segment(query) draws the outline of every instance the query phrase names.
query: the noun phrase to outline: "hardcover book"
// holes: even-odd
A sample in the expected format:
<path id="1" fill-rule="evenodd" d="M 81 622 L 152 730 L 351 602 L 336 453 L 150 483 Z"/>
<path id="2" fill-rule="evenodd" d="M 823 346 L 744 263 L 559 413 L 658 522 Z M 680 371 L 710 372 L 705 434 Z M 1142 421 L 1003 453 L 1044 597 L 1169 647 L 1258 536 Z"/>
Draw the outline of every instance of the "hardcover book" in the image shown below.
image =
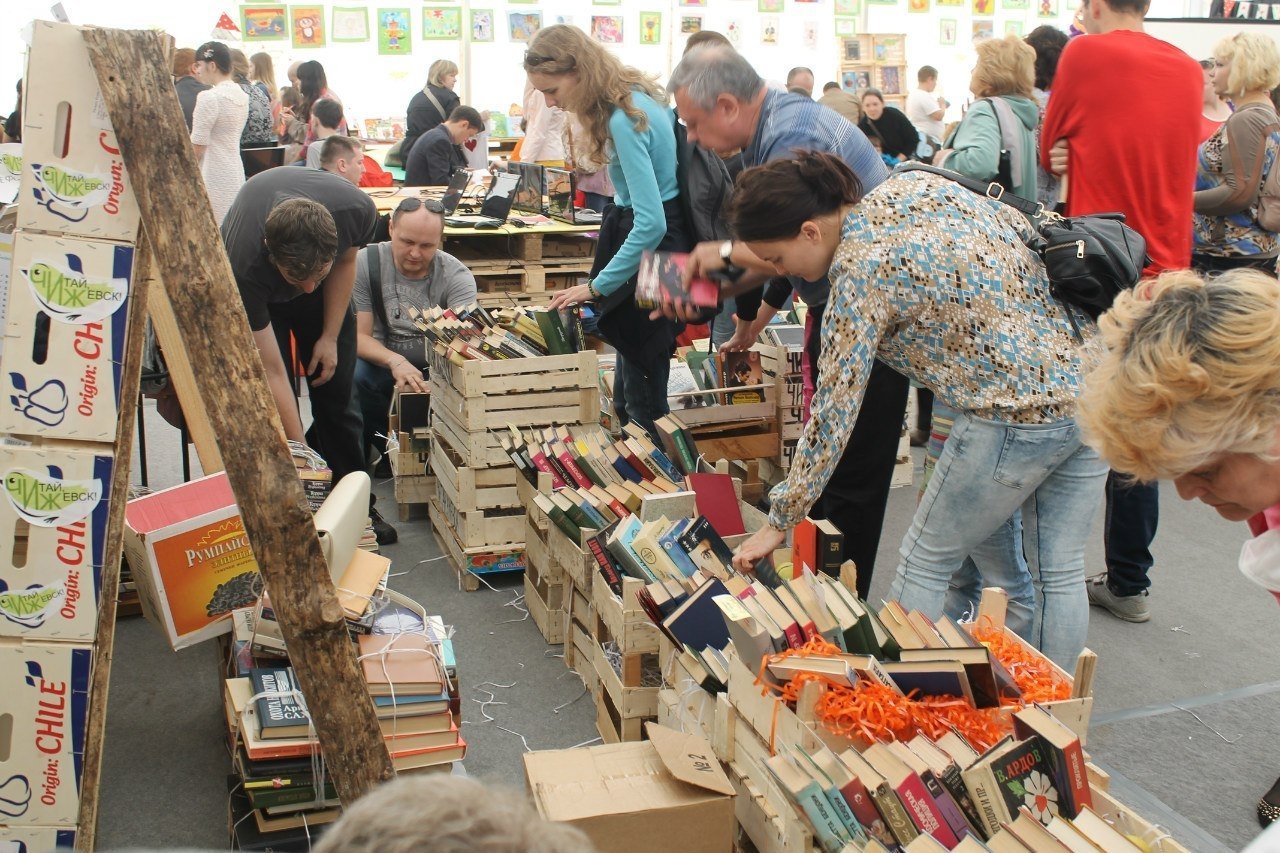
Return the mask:
<path id="1" fill-rule="evenodd" d="M 645 250 L 638 271 L 635 295 L 637 305 L 646 308 L 653 308 L 679 300 L 700 307 L 715 308 L 719 299 L 719 289 L 716 283 L 707 278 L 697 277 L 685 284 L 684 277 L 689 254 L 685 253 Z"/>
<path id="2" fill-rule="evenodd" d="M 759 389 L 737 391 L 733 389 L 759 385 L 763 383 L 763 372 L 760 359 L 760 353 L 756 351 L 734 351 L 719 354 L 720 368 L 726 403 L 732 405 L 759 403 L 764 401 L 764 391 Z"/>
<path id="3" fill-rule="evenodd" d="M 310 731 L 310 720 L 302 694 L 296 683 L 292 667 L 284 668 L 252 668 L 249 674 L 256 699 L 256 706 L 261 738 L 268 739 L 307 737 Z"/>

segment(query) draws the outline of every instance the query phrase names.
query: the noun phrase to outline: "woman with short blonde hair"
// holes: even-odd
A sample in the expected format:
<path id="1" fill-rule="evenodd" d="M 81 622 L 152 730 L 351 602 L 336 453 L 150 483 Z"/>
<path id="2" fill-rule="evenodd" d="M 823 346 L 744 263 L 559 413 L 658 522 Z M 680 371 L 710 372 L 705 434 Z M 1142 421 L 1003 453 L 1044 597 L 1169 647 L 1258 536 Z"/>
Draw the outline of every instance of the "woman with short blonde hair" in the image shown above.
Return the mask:
<path id="1" fill-rule="evenodd" d="M 454 92 L 459 72 L 458 64 L 446 59 L 440 59 L 433 62 L 429 67 L 427 84 L 411 98 L 407 108 L 406 133 L 400 145 L 400 160 L 407 164 L 410 152 L 417 138 L 446 121 L 460 103 L 460 97 Z"/>
<path id="2" fill-rule="evenodd" d="M 1280 281 L 1258 270 L 1236 269 L 1210 277 L 1187 271 L 1168 272 L 1120 296 L 1099 323 L 1103 355 L 1085 379 L 1084 390 L 1078 401 L 1077 417 L 1087 440 L 1114 469 L 1141 480 L 1172 479 L 1184 500 L 1200 499 L 1230 521 L 1247 521 L 1253 537 L 1240 553 L 1240 571 L 1280 600 Z M 1280 818 L 1280 783 L 1279 779 L 1257 804 L 1257 817 L 1263 828 Z"/>
<path id="3" fill-rule="evenodd" d="M 1035 80 L 1035 50 L 1020 37 L 1010 34 L 1001 39 L 988 39 L 978 42 L 975 48 L 978 56 L 978 60 L 971 77 L 971 89 L 979 98 L 1006 95 L 1018 95 L 1032 99 Z"/>
<path id="4" fill-rule="evenodd" d="M 1203 271 L 1223 270 L 1244 267 L 1273 271 L 1280 248 L 1280 238 L 1257 221 L 1261 187 L 1280 153 L 1280 132 L 1273 129 L 1280 121 L 1269 94 L 1280 81 L 1280 51 L 1271 37 L 1244 32 L 1222 40 L 1215 48 L 1211 81 L 1214 92 L 1221 98 L 1231 100 L 1233 112 L 1223 125 L 1202 143 L 1198 151 L 1193 220 L 1194 240 L 1192 266 Z"/>

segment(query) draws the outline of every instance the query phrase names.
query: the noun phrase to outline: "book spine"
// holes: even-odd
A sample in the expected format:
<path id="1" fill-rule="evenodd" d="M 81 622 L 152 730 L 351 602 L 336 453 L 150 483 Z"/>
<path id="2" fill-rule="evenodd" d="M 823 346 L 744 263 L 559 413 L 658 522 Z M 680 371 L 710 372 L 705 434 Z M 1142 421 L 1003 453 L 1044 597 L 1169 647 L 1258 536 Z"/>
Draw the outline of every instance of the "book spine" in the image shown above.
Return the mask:
<path id="1" fill-rule="evenodd" d="M 861 846 L 867 842 L 867 837 L 865 831 L 838 789 L 832 787 L 824 790 L 827 798 L 836 817 L 842 825 L 849 840 Z"/>
<path id="2" fill-rule="evenodd" d="M 829 577 L 838 578 L 843 561 L 844 539 L 843 534 L 829 534 L 819 531 L 817 535 L 818 541 L 817 555 L 820 571 Z"/>
<path id="3" fill-rule="evenodd" d="M 674 433 L 673 438 L 681 464 L 686 474 L 697 473 L 697 467 L 696 446 L 692 443 L 692 439 L 682 427 Z"/>
<path id="4" fill-rule="evenodd" d="M 615 594 L 621 596 L 623 586 L 621 577 L 601 542 L 599 535 L 587 538 L 587 545 L 605 582 Z"/>
<path id="5" fill-rule="evenodd" d="M 783 627 L 784 633 L 791 648 L 796 649 L 803 647 L 806 641 L 803 633 L 799 625 L 793 621 Z"/>
<path id="6" fill-rule="evenodd" d="M 949 849 L 955 846 L 958 841 L 949 827 L 944 821 L 936 805 L 926 789 L 922 780 L 917 776 L 913 775 L 904 780 L 895 790 L 913 822 L 921 832 L 932 836 Z"/>
<path id="7" fill-rule="evenodd" d="M 954 764 L 948 764 L 941 776 L 940 780 L 964 815 L 969 826 L 973 828 L 977 835 L 984 840 L 988 837 L 986 833 L 986 824 L 981 813 L 977 807 L 964 783 L 958 766 Z"/>
<path id="8" fill-rule="evenodd" d="M 679 483 L 682 479 L 682 475 L 679 470 L 673 463 L 661 450 L 655 448 L 648 453 L 653 462 L 661 471 L 663 476 L 675 483 Z"/>
<path id="9" fill-rule="evenodd" d="M 554 507 L 548 514 L 550 519 L 572 542 L 576 543 L 580 541 L 581 537 L 581 530 L 560 507 Z"/>
<path id="10" fill-rule="evenodd" d="M 529 450 L 532 463 L 538 470 L 551 475 L 554 490 L 563 488 L 567 485 L 556 470 L 550 463 L 545 453 L 540 449 L 530 444 Z"/>
<path id="11" fill-rule="evenodd" d="M 267 808 L 299 804 L 312 802 L 315 797 L 315 790 L 313 785 L 293 786 L 277 788 L 269 786 L 262 788 L 252 788 L 246 785 L 245 792 L 253 808 Z M 325 784 L 324 790 L 326 799 L 336 799 L 337 795 L 334 785 L 330 782 Z"/>
<path id="12" fill-rule="evenodd" d="M 1063 816 L 1074 818 L 1079 812 L 1085 806 L 1092 808 L 1093 804 L 1083 753 L 1080 741 L 1076 738 L 1062 752 L 1063 774 L 1066 778 L 1066 790 L 1070 792 L 1070 803 L 1071 813 Z"/>
<path id="13" fill-rule="evenodd" d="M 898 845 L 883 818 L 877 810 L 868 793 L 864 784 L 856 776 L 841 790 L 841 794 L 847 802 L 852 813 L 868 835 L 874 838 L 889 849 L 896 849 Z"/>
<path id="14" fill-rule="evenodd" d="M 843 826 L 833 812 L 831 805 L 815 781 L 793 796 L 808 817 L 816 832 L 821 847 L 827 853 L 838 853 L 849 840 Z"/>
<path id="15" fill-rule="evenodd" d="M 944 823 L 951 831 L 957 842 L 973 831 L 963 813 L 953 798 L 933 772 L 927 770 L 920 774 L 925 787 Z"/>
<path id="16" fill-rule="evenodd" d="M 872 800 L 887 824 L 892 835 L 896 838 L 899 845 L 904 847 L 917 837 L 920 833 L 901 802 L 888 784 L 884 783 L 871 792 Z"/>
<path id="17" fill-rule="evenodd" d="M 981 765 L 961 773 L 966 787 L 982 820 L 988 838 L 1000 831 L 1002 823 L 1011 820 L 1001 795 L 997 789 L 997 783 L 989 765 Z"/>
<path id="18" fill-rule="evenodd" d="M 565 470 L 576 485 L 582 488 L 590 488 L 592 482 L 585 474 L 573 458 L 567 447 L 557 453 L 557 457 Z"/>

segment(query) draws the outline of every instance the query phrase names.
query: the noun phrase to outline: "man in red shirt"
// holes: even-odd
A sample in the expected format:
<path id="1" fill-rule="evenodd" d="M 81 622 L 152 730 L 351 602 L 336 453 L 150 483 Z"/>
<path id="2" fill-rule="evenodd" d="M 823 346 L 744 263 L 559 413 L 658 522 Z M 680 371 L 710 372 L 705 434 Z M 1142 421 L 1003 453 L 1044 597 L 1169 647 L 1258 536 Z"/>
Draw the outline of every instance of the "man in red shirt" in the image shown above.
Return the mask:
<path id="1" fill-rule="evenodd" d="M 1144 33 L 1143 24 L 1150 0 L 1082 0 L 1082 15 L 1087 35 L 1072 40 L 1062 54 L 1041 132 L 1043 166 L 1070 179 L 1064 186 L 1067 216 L 1122 211 L 1128 224 L 1144 236 L 1152 261 L 1145 274 L 1190 267 L 1192 203 L 1200 125 L 1203 78 L 1198 63 L 1179 49 Z M 1141 623 L 1151 618 L 1146 600 L 1153 560 L 1150 549 L 1158 521 L 1158 492 L 1155 484 L 1129 484 L 1113 471 L 1108 479 L 1105 542 L 1107 572 L 1088 579 L 1089 601 L 1126 620 Z"/>

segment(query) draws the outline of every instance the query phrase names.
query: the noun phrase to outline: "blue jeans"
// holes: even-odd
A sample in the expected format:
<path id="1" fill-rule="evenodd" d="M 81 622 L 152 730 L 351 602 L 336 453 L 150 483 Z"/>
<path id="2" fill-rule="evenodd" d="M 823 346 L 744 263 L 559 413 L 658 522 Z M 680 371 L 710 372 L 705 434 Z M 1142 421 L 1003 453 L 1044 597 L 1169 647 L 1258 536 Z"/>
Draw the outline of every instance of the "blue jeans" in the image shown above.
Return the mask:
<path id="1" fill-rule="evenodd" d="M 1108 469 L 1094 451 L 1083 444 L 1073 419 L 1045 425 L 1016 425 L 984 420 L 965 412 L 956 422 L 900 550 L 901 562 L 890 592 L 907 610 L 918 609 L 931 619 L 942 614 L 952 578 L 968 555 L 983 572 L 982 584 L 1003 586 L 1011 595 L 1011 628 L 1031 595 L 1031 641 L 1049 658 L 1069 670 L 1085 643 L 1088 620 L 1088 602 L 1084 581 L 1084 549 Z M 1012 516 L 1021 509 L 1025 556 L 1009 543 Z"/>
<path id="2" fill-rule="evenodd" d="M 386 438 L 388 430 L 388 414 L 394 388 L 394 380 L 389 369 L 361 359 L 357 359 L 355 373 L 355 386 L 363 419 L 363 434 L 365 453 L 371 446 L 383 454 L 386 450 Z"/>
<path id="3" fill-rule="evenodd" d="M 1141 595 L 1150 587 L 1149 572 L 1155 562 L 1149 547 L 1155 538 L 1159 515 L 1159 496 L 1158 483 L 1131 482 L 1123 474 L 1111 471 L 1106 482 L 1106 510 L 1104 526 L 1104 544 L 1110 590 L 1117 596 Z"/>
<path id="4" fill-rule="evenodd" d="M 649 364 L 637 363 L 632 359 L 617 355 L 614 382 L 614 405 L 620 426 L 632 422 L 643 428 L 660 447 L 661 439 L 654 422 L 669 413 L 667 390 L 670 368 L 670 359 L 660 358 Z"/>

